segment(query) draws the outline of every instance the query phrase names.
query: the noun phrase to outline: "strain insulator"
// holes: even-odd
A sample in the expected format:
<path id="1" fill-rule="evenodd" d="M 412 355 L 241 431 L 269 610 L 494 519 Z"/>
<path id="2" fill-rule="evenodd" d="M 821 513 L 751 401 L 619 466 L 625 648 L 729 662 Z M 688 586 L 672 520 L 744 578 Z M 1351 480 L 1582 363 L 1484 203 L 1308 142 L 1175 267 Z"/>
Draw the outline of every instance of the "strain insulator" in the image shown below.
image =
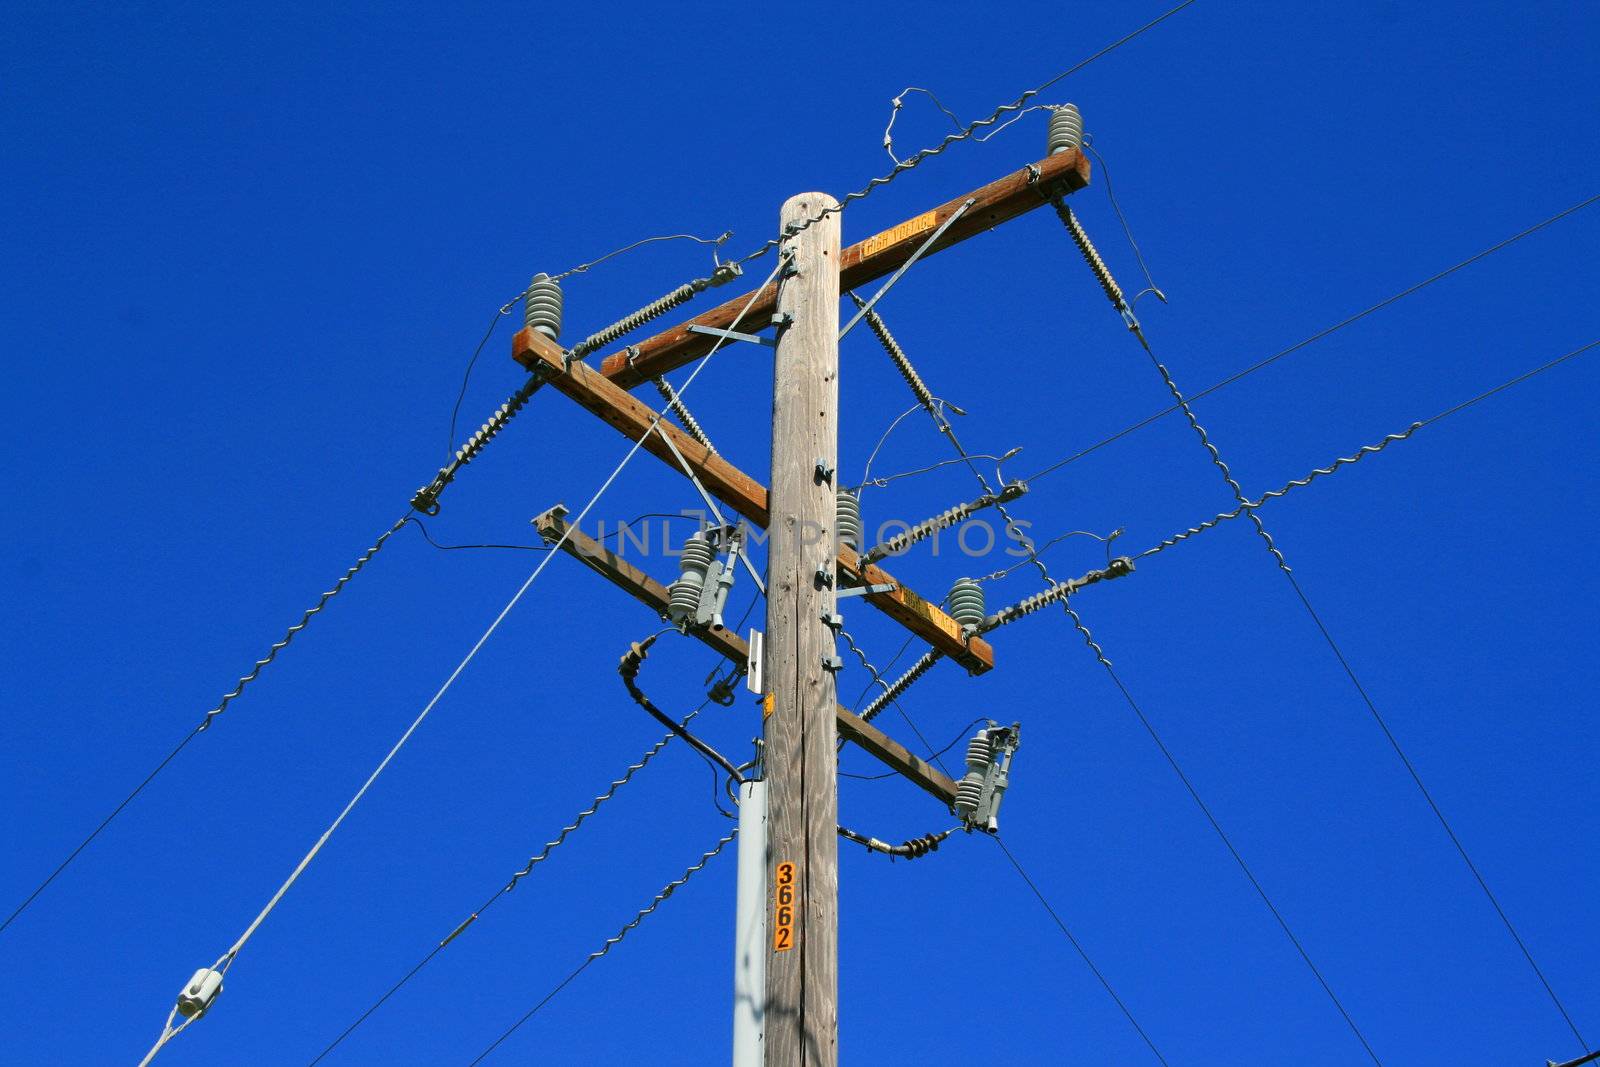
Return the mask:
<path id="1" fill-rule="evenodd" d="M 553 341 L 558 340 L 562 328 L 563 296 L 560 284 L 543 272 L 534 275 L 525 296 L 525 327 L 537 330 Z"/>
<path id="2" fill-rule="evenodd" d="M 1083 137 L 1083 119 L 1075 104 L 1067 103 L 1051 109 L 1051 115 L 1048 126 L 1048 142 L 1047 155 L 1052 156 L 1066 150 L 1075 150 L 1081 146 Z"/>
<path id="3" fill-rule="evenodd" d="M 865 721 L 869 721 L 925 674 L 944 654 L 938 650 L 930 648 L 907 672 L 890 684 L 885 691 L 871 701 L 859 715 Z"/>
<path id="4" fill-rule="evenodd" d="M 690 436 L 709 451 L 715 452 L 715 448 L 697 420 L 682 401 L 678 393 L 666 379 L 658 376 L 654 378 L 653 382 L 666 403 L 667 409 L 674 414 Z"/>
<path id="5" fill-rule="evenodd" d="M 1051 203 L 1075 244 L 1111 303 L 1125 319 L 1131 329 L 1137 329 L 1137 322 L 1133 319 L 1131 309 L 1127 303 L 1123 292 L 1070 207 L 1059 197 L 1054 197 Z"/>
<path id="6" fill-rule="evenodd" d="M 865 315 L 865 320 L 920 404 L 931 412 L 936 412 L 935 399 L 901 347 L 876 312 L 869 309 Z M 865 306 L 865 302 L 853 292 L 849 295 L 859 308 Z"/>
<path id="7" fill-rule="evenodd" d="M 507 425 L 545 381 L 543 374 L 535 373 L 493 413 L 489 419 L 458 448 L 451 462 L 441 469 L 432 482 L 418 491 L 411 500 L 412 507 L 424 514 L 433 515 L 439 512 L 438 497 L 463 466 L 469 462 Z"/>
<path id="8" fill-rule="evenodd" d="M 693 298 L 696 294 L 721 285 L 740 275 L 742 269 L 732 263 L 719 265 L 710 277 L 697 279 L 680 286 L 671 292 L 586 338 L 571 349 L 566 356 L 568 364 L 581 359 L 597 350 L 610 344 L 636 329 Z"/>
<path id="9" fill-rule="evenodd" d="M 972 501 L 955 506 L 900 533 L 887 539 L 864 554 L 865 562 L 872 563 L 902 551 L 942 530 L 955 525 L 977 511 L 992 506 L 1009 502 L 1023 495 L 1027 490 L 1025 483 L 1015 482 L 1007 485 L 998 493 L 989 493 Z"/>
<path id="10" fill-rule="evenodd" d="M 839 545 L 846 545 L 859 553 L 863 531 L 859 497 L 855 492 L 840 488 L 836 493 L 836 528 Z"/>
<path id="11" fill-rule="evenodd" d="M 1092 571 L 1079 578 L 1054 584 L 1049 588 L 1006 607 L 982 620 L 975 632 L 982 634 L 1029 614 L 1058 601 L 1064 600 L 1074 593 L 1089 585 L 1124 576 L 1134 570 L 1133 560 L 1127 557 L 1118 557 L 1104 570 Z"/>

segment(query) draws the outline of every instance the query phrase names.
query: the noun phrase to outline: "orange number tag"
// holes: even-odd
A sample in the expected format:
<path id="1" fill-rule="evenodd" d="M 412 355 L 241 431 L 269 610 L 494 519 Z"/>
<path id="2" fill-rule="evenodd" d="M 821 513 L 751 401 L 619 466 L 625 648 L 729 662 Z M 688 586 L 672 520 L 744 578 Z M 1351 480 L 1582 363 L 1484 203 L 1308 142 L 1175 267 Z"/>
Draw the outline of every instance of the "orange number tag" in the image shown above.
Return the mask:
<path id="1" fill-rule="evenodd" d="M 775 900 L 773 952 L 784 952 L 794 947 L 794 914 L 797 889 L 794 864 L 790 862 L 781 862 L 775 868 Z"/>

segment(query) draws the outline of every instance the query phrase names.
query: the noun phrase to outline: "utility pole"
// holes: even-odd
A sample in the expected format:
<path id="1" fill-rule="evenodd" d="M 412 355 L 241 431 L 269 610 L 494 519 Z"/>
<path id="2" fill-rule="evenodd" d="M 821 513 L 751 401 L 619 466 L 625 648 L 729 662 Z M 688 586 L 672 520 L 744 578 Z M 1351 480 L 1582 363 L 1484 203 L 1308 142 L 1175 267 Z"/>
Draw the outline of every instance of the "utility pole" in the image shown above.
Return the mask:
<path id="1" fill-rule="evenodd" d="M 763 679 L 764 771 L 768 794 L 768 870 L 770 954 L 767 962 L 764 1057 L 767 1067 L 834 1067 L 837 1061 L 838 904 L 835 649 L 829 622 L 835 611 L 838 364 L 840 221 L 836 202 L 823 193 L 803 193 L 788 200 L 780 212 L 789 264 L 778 281 L 773 414 L 768 593 Z"/>

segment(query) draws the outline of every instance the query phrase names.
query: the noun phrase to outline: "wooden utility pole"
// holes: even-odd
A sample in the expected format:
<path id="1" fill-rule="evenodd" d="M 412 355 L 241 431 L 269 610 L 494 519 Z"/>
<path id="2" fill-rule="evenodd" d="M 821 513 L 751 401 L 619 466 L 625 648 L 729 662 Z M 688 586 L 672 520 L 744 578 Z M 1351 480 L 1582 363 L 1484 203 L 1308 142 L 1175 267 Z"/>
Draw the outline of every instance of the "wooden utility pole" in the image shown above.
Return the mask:
<path id="1" fill-rule="evenodd" d="M 835 684 L 828 662 L 835 653 L 833 635 L 825 620 L 834 613 L 837 550 L 835 544 L 837 440 L 840 219 L 837 211 L 811 222 L 837 203 L 824 193 L 804 193 L 787 200 L 780 215 L 791 263 L 778 282 L 776 308 L 780 324 L 775 351 L 768 591 L 764 671 L 764 757 L 768 802 L 771 955 L 766 967 L 765 1062 L 769 1067 L 834 1067 L 837 1061 L 837 808 Z"/>

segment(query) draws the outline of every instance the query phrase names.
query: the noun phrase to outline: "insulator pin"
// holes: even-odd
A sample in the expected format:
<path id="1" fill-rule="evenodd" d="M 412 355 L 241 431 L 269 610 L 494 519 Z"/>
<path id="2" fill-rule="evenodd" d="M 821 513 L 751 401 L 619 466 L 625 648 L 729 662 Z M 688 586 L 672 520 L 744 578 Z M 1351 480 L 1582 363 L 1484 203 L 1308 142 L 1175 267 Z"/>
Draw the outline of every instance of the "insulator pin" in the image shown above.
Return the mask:
<path id="1" fill-rule="evenodd" d="M 675 624 L 694 623 L 702 591 L 709 569 L 716 557 L 716 549 L 703 533 L 696 533 L 685 542 L 680 559 L 680 577 L 669 586 L 668 616 Z"/>
<path id="2" fill-rule="evenodd" d="M 975 630 L 982 625 L 986 617 L 985 596 L 983 586 L 973 578 L 963 577 L 954 582 L 946 600 L 950 616 L 965 629 L 969 628 Z"/>
<path id="3" fill-rule="evenodd" d="M 525 327 L 539 331 L 553 341 L 558 340 L 562 328 L 563 296 L 560 284 L 542 272 L 533 276 L 525 297 Z"/>
<path id="4" fill-rule="evenodd" d="M 1083 137 L 1083 120 L 1078 108 L 1074 104 L 1068 103 L 1051 109 L 1051 115 L 1048 126 L 1048 147 L 1047 154 L 1052 156 L 1066 150 L 1076 150 L 1081 146 Z"/>

